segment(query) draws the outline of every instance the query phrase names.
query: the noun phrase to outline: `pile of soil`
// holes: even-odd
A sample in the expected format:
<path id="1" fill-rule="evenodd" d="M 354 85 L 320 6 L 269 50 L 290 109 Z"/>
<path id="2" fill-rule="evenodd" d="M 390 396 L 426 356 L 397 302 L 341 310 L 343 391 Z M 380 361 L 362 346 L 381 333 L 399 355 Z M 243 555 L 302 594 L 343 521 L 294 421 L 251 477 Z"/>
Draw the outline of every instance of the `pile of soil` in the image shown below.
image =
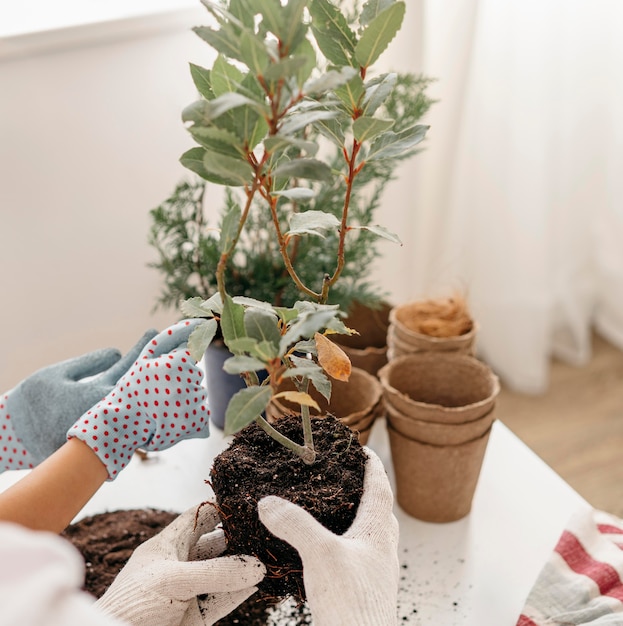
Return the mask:
<path id="1" fill-rule="evenodd" d="M 305 599 L 301 561 L 297 551 L 291 546 L 273 536 L 259 520 L 257 512 L 257 502 L 266 495 L 279 495 L 303 507 L 325 526 L 337 534 L 343 534 L 351 525 L 354 520 L 363 490 L 366 455 L 354 432 L 338 420 L 330 416 L 325 418 L 312 418 L 312 429 L 317 457 L 315 463 L 309 466 L 268 435 L 254 422 L 235 435 L 231 445 L 215 459 L 211 473 L 211 481 L 228 545 L 228 554 L 248 554 L 258 557 L 267 567 L 267 575 L 259 586 L 259 597 L 277 600 L 290 596 L 302 603 Z M 278 430 L 297 443 L 303 443 L 301 418 L 297 416 L 283 416 L 274 425 Z"/>
<path id="2" fill-rule="evenodd" d="M 179 514 L 153 509 L 135 509 L 104 513 L 85 518 L 67 528 L 61 535 L 68 540 L 79 550 L 85 561 L 86 572 L 84 589 L 97 598 L 101 597 L 127 562 L 136 547 L 156 534 L 176 518 Z"/>

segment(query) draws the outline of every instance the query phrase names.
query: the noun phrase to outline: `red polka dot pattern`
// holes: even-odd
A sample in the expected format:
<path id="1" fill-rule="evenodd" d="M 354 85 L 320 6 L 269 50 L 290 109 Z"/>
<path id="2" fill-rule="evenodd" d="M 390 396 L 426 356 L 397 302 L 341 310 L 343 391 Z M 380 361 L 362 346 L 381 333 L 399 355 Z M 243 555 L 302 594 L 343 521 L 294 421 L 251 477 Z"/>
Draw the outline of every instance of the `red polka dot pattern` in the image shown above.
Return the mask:
<path id="1" fill-rule="evenodd" d="M 7 470 L 28 469 L 34 467 L 34 460 L 28 452 L 19 438 L 15 435 L 11 420 L 11 416 L 8 410 L 8 404 L 10 392 L 0 397 L 0 473 Z"/>
<path id="2" fill-rule="evenodd" d="M 102 400 L 76 422 L 67 434 L 68 438 L 76 437 L 88 444 L 108 469 L 110 481 L 128 464 L 136 448 L 152 451 L 164 450 L 187 438 L 200 438 L 209 436 L 209 412 L 206 405 L 206 393 L 201 383 L 203 374 L 186 349 L 179 348 L 163 353 L 163 349 L 171 344 L 171 336 L 186 322 L 182 322 L 161 333 L 148 344 L 135 363 L 118 382 L 114 389 Z"/>

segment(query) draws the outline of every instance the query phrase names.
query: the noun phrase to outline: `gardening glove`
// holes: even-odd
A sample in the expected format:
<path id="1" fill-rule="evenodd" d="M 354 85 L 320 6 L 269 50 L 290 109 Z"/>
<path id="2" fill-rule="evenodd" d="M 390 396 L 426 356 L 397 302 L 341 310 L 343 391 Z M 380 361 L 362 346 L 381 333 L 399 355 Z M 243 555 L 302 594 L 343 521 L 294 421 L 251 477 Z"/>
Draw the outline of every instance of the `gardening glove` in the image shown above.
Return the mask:
<path id="1" fill-rule="evenodd" d="M 12 390 L 0 397 L 0 470 L 30 468 L 40 463 L 65 443 L 67 429 L 87 411 L 110 392 L 119 379 L 136 359 L 143 348 L 156 334 L 155 329 L 147 332 L 123 358 L 117 349 L 102 349 L 43 368 L 21 382 Z"/>
<path id="2" fill-rule="evenodd" d="M 366 465 L 363 493 L 354 522 L 345 534 L 339 535 L 332 533 L 302 508 L 276 496 L 264 497 L 258 504 L 259 517 L 268 530 L 297 549 L 302 560 L 305 591 L 315 626 L 387 626 L 397 624 L 397 602 L 399 571 L 398 552 L 398 523 L 392 511 L 393 494 L 382 463 L 374 452 L 365 447 L 369 458 Z"/>
<path id="3" fill-rule="evenodd" d="M 96 603 L 101 610 L 133 626 L 210 626 L 230 612 L 257 590 L 255 586 L 265 576 L 265 567 L 257 558 L 249 556 L 236 556 L 218 557 L 226 547 L 221 531 L 212 532 L 220 522 L 216 509 L 210 502 L 186 511 L 156 536 L 139 546 L 107 591 Z M 207 598 L 199 603 L 197 597 L 205 594 Z M 207 560 L 192 560 L 200 557 Z"/>
<path id="4" fill-rule="evenodd" d="M 196 365 L 184 344 L 201 319 L 181 321 L 157 335 L 144 347 L 136 361 L 121 378 L 112 391 L 81 417 L 67 432 L 67 438 L 76 437 L 88 445 L 106 467 L 110 481 L 128 464 L 136 448 L 152 451 L 163 450 L 186 438 L 203 438 L 209 435 L 209 412 L 205 404 L 206 394 L 202 384 L 202 371 Z"/>

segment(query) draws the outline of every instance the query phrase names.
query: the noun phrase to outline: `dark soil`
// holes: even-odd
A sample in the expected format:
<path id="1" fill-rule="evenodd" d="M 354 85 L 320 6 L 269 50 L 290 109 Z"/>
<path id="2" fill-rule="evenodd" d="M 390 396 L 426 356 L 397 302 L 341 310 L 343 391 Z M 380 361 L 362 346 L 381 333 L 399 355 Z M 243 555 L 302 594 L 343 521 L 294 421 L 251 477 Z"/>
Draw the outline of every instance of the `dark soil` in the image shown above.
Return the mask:
<path id="1" fill-rule="evenodd" d="M 267 566 L 267 575 L 259 586 L 258 597 L 276 600 L 291 596 L 297 601 L 304 601 L 305 597 L 302 575 L 302 563 L 296 550 L 286 543 L 276 538 L 260 523 L 257 513 L 257 502 L 266 495 L 279 495 L 305 508 L 326 527 L 338 534 L 343 534 L 353 522 L 362 495 L 366 456 L 354 433 L 346 426 L 332 417 L 311 419 L 317 458 L 315 464 L 307 465 L 265 433 L 257 424 L 253 423 L 235 435 L 231 445 L 215 459 L 211 473 L 211 480 L 228 545 L 228 554 L 250 554 L 260 559 Z M 301 420 L 296 416 L 287 416 L 280 419 L 274 426 L 297 443 L 303 443 Z"/>
<path id="2" fill-rule="evenodd" d="M 137 509 L 104 513 L 85 518 L 67 528 L 61 535 L 74 545 L 82 555 L 86 565 L 85 590 L 97 598 L 101 597 L 128 560 L 136 547 L 159 532 L 179 515 L 174 513 L 151 509 Z"/>

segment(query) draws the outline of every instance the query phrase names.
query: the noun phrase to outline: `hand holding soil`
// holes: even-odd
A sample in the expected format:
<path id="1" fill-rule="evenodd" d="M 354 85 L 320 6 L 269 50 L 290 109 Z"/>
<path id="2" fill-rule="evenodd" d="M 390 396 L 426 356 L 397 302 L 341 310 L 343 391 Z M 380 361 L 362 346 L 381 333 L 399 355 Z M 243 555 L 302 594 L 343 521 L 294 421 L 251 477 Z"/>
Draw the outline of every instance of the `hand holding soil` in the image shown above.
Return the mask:
<path id="1" fill-rule="evenodd" d="M 275 535 L 297 549 L 303 562 L 305 590 L 316 626 L 332 626 L 336 624 L 357 624 L 361 626 L 387 626 L 396 623 L 396 613 L 399 566 L 397 553 L 398 535 L 398 523 L 392 512 L 393 496 L 382 462 L 372 450 L 365 448 L 369 458 L 366 464 L 363 495 L 354 522 L 344 534 L 337 535 L 327 529 L 302 508 L 286 500 L 273 496 L 264 497 L 258 504 L 260 521 Z"/>

